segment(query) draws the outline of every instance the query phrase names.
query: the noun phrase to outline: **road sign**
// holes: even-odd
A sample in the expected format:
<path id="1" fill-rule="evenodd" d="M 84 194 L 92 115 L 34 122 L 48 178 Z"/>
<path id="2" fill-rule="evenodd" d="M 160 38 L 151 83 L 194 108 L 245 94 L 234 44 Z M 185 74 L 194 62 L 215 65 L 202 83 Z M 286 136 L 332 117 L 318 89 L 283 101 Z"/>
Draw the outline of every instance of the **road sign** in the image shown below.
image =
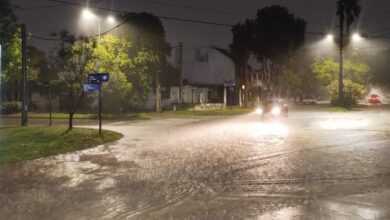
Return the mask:
<path id="1" fill-rule="evenodd" d="M 236 83 L 232 82 L 225 82 L 224 85 L 224 87 L 228 88 L 232 88 L 236 86 Z"/>
<path id="2" fill-rule="evenodd" d="M 83 90 L 86 92 L 94 91 L 98 91 L 100 86 L 99 84 L 91 83 L 84 83 L 83 86 Z"/>
<path id="3" fill-rule="evenodd" d="M 88 83 L 91 83 L 98 84 L 102 82 L 108 82 L 110 77 L 108 73 L 91 73 L 93 74 L 88 74 Z"/>

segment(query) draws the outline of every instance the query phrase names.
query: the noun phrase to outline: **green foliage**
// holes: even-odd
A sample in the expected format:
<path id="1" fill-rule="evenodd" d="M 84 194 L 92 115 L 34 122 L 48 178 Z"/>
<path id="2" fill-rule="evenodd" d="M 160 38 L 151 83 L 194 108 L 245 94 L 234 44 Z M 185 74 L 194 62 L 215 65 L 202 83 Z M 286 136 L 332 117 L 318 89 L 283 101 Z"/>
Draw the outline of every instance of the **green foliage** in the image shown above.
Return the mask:
<path id="1" fill-rule="evenodd" d="M 93 57 L 87 65 L 87 73 L 97 72 L 101 73 L 106 72 L 110 74 L 110 81 L 104 84 L 103 90 L 105 95 L 110 98 L 105 100 L 106 106 L 116 106 L 107 110 L 118 113 L 122 113 L 123 108 L 127 107 L 131 100 L 129 96 L 130 93 L 133 88 L 133 82 L 128 80 L 128 72 L 134 67 L 133 60 L 129 56 L 128 52 L 132 46 L 129 42 L 114 35 L 105 35 L 93 50 Z"/>
<path id="2" fill-rule="evenodd" d="M 337 79 L 338 79 L 339 67 L 339 63 L 335 62 L 332 58 L 320 58 L 315 60 L 315 61 L 312 65 L 312 70 L 313 72 L 317 77 L 324 85 L 328 85 L 333 81 Z"/>
<path id="3" fill-rule="evenodd" d="M 349 59 L 344 59 L 344 78 L 362 86 L 367 86 L 371 79 L 371 72 L 370 68 L 366 63 L 355 60 Z M 334 60 L 335 59 L 329 58 L 318 58 L 312 65 L 312 71 L 322 83 L 324 85 L 328 85 L 338 79 L 339 71 L 339 63 Z"/>
<path id="4" fill-rule="evenodd" d="M 17 19 L 16 15 L 14 14 L 13 7 L 10 1 L 8 0 L 0 0 L 0 31 L 1 29 L 0 33 L 0 44 L 4 44 L 2 43 L 5 42 L 9 41 L 10 37 L 11 36 L 7 33 L 13 33 L 13 32 L 15 28 L 15 23 Z"/>
<path id="5" fill-rule="evenodd" d="M 0 113 L 6 115 L 20 112 L 21 110 L 21 103 L 19 102 L 2 102 L 0 106 Z"/>
<path id="6" fill-rule="evenodd" d="M 11 39 L 5 44 L 4 59 L 5 67 L 3 72 L 1 76 L 3 81 L 11 83 L 18 84 L 21 82 L 22 53 L 21 44 L 20 33 L 20 29 L 17 30 Z M 35 81 L 37 80 L 42 68 L 46 65 L 46 58 L 44 52 L 37 49 L 37 48 L 28 45 L 27 50 L 27 69 L 28 73 L 27 76 L 29 81 Z"/>
<path id="7" fill-rule="evenodd" d="M 363 85 L 356 83 L 351 80 L 344 80 L 344 100 L 340 100 L 339 95 L 339 81 L 337 80 L 333 80 L 328 87 L 328 91 L 329 95 L 331 98 L 331 104 L 334 106 L 343 106 L 347 108 L 351 108 L 353 105 L 357 104 L 358 100 L 364 95 L 368 93 L 366 89 Z"/>

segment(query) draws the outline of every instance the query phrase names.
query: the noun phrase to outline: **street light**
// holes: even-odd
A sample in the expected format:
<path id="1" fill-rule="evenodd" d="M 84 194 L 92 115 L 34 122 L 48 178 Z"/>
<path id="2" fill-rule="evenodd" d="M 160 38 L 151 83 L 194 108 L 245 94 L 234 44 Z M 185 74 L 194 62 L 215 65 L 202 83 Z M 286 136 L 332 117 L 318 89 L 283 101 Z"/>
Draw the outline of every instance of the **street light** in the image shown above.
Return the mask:
<path id="1" fill-rule="evenodd" d="M 333 34 L 328 34 L 325 39 L 327 39 L 325 40 L 329 42 L 333 41 L 334 38 Z"/>
<path id="2" fill-rule="evenodd" d="M 102 18 L 99 16 L 95 14 L 90 10 L 88 8 L 84 8 L 82 12 L 82 18 L 88 21 L 92 20 L 93 19 L 97 19 L 98 23 L 98 39 L 100 43 L 101 35 L 101 24 Z M 115 23 L 115 19 L 114 16 L 110 15 L 107 18 L 107 22 L 111 24 L 113 24 Z"/>
<path id="3" fill-rule="evenodd" d="M 354 33 L 352 36 L 352 41 L 354 42 L 358 42 L 362 40 L 362 38 L 360 34 L 358 33 Z"/>
<path id="4" fill-rule="evenodd" d="M 90 20 L 94 18 L 95 16 L 92 12 L 92 11 L 87 8 L 85 8 L 84 10 L 83 8 L 82 14 L 83 18 L 88 19 L 86 20 Z"/>
<path id="5" fill-rule="evenodd" d="M 115 18 L 111 15 L 107 17 L 107 21 L 111 24 L 115 23 Z"/>

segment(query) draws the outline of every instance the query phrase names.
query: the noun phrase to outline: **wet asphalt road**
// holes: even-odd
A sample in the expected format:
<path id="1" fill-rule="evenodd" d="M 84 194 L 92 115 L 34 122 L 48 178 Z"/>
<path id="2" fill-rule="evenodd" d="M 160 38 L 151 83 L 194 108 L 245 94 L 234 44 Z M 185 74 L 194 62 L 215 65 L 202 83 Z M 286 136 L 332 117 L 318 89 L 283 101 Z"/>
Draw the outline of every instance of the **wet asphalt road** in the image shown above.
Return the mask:
<path id="1" fill-rule="evenodd" d="M 390 219 L 390 113 L 369 109 L 347 113 L 332 113 L 312 111 L 293 111 L 286 120 L 261 122 L 254 114 L 230 117 L 188 118 L 172 118 L 138 122 L 119 122 L 106 125 L 106 128 L 124 133 L 126 137 L 118 142 L 83 151 L 11 165 L 0 167 L 0 219 L 189 219 Z"/>

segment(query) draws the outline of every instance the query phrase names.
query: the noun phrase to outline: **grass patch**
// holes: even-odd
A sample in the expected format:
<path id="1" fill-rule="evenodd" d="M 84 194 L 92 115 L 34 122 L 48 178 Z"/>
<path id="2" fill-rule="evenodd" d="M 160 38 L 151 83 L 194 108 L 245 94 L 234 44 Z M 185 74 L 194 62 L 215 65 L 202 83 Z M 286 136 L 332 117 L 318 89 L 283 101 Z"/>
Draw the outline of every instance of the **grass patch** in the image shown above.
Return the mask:
<path id="1" fill-rule="evenodd" d="M 244 108 L 234 107 L 232 108 L 222 109 L 202 110 L 204 111 L 197 110 L 199 111 L 191 110 L 187 110 L 169 111 L 165 111 L 161 114 L 171 115 L 199 116 L 216 116 L 220 115 L 222 116 L 246 114 L 252 112 L 253 110 L 254 109 Z"/>
<path id="2" fill-rule="evenodd" d="M 104 130 L 102 135 L 99 135 L 98 130 L 83 128 L 75 128 L 68 132 L 66 126 L 28 126 L 26 127 L 0 127 L 0 165 L 10 163 L 27 160 L 70 152 L 93 147 L 106 143 L 115 141 L 120 139 L 123 135 L 118 133 Z"/>
<path id="3" fill-rule="evenodd" d="M 114 114 L 103 114 L 102 117 L 105 120 L 148 120 L 151 118 L 145 113 L 129 113 L 127 114 L 116 115 Z M 74 115 L 74 119 L 98 119 L 98 115 L 96 114 L 82 114 L 78 113 Z M 39 113 L 29 112 L 28 115 L 29 118 L 45 119 L 49 118 L 49 113 Z M 69 115 L 68 113 L 52 113 L 52 118 L 55 119 L 68 119 Z M 20 118 L 22 114 L 18 113 L 15 113 L 17 114 L 1 115 L 0 117 L 3 118 Z"/>
<path id="4" fill-rule="evenodd" d="M 331 112 L 348 112 L 349 110 L 347 108 L 341 107 L 332 107 L 331 110 Z"/>

